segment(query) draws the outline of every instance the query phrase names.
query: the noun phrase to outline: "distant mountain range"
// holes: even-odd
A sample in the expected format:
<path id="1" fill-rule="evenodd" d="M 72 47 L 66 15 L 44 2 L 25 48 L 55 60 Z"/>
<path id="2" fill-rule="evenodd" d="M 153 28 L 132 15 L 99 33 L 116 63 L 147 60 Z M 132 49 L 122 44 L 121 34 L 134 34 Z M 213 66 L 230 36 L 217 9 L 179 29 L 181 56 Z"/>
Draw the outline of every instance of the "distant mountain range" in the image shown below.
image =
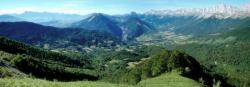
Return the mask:
<path id="1" fill-rule="evenodd" d="M 42 25 L 47 26 L 52 26 L 57 29 L 52 30 L 58 30 L 64 28 L 62 31 L 66 29 L 72 30 L 72 28 L 79 28 L 83 31 L 92 31 L 105 32 L 111 36 L 127 42 L 133 41 L 137 38 L 147 33 L 156 32 L 160 32 L 165 31 L 172 32 L 178 34 L 196 36 L 206 36 L 230 31 L 238 28 L 239 27 L 248 27 L 250 24 L 249 7 L 248 5 L 240 7 L 235 7 L 227 5 L 220 5 L 210 8 L 183 9 L 173 10 L 152 10 L 142 14 L 138 14 L 134 12 L 129 13 L 131 14 L 117 15 L 110 15 L 99 13 L 95 13 L 83 16 L 83 15 L 66 14 L 54 13 L 49 13 L 45 12 L 41 13 L 37 12 L 26 12 L 22 14 L 18 14 L 2 15 L 0 17 L 0 22 L 11 22 L 25 21 L 31 22 Z M 22 25 L 22 26 L 26 26 L 27 30 L 29 25 Z M 30 30 L 25 31 L 31 31 L 37 28 L 36 27 Z M 45 31 L 48 28 L 53 28 L 51 27 L 45 27 Z M 20 22 L 18 24 L 18 26 L 21 26 Z M 24 34 L 28 34 L 27 32 L 23 32 Z M 3 33 L 8 33 L 7 31 Z M 7 23 L 12 24 L 14 23 Z"/>
<path id="2" fill-rule="evenodd" d="M 57 20 L 64 21 L 77 21 L 87 17 L 87 15 L 83 15 L 71 14 L 55 13 L 43 12 L 25 12 L 21 14 L 10 14 L 10 15 L 24 19 L 26 21 L 38 23 L 45 22 L 53 21 Z"/>
<path id="3" fill-rule="evenodd" d="M 0 15 L 0 22 L 13 22 L 22 21 L 25 20 L 14 16 L 8 15 Z"/>
<path id="4" fill-rule="evenodd" d="M 147 15 L 154 15 L 167 16 L 165 15 L 172 16 L 196 16 L 204 18 L 206 18 L 214 16 L 218 18 L 224 19 L 222 18 L 227 18 L 231 17 L 232 18 L 245 17 L 249 17 L 250 15 L 250 5 L 246 5 L 239 7 L 237 7 L 229 5 L 222 4 L 217 6 L 206 8 L 200 8 L 184 9 L 168 10 L 152 10 L 145 13 Z"/>
<path id="5" fill-rule="evenodd" d="M 246 26 L 245 27 L 250 25 L 250 19 L 249 17 L 245 18 L 233 18 L 219 19 L 215 17 L 203 18 L 201 18 L 193 16 L 151 16 L 153 15 L 149 16 L 142 15 L 142 20 L 143 20 L 149 23 L 154 26 L 159 30 L 169 31 L 181 34 L 197 36 L 203 35 L 204 36 L 211 34 L 220 33 L 226 32 L 238 28 L 236 27 L 244 26 Z"/>
<path id="6" fill-rule="evenodd" d="M 25 12 L 21 14 L 10 14 L 0 15 L 0 22 L 15 22 L 26 21 L 30 22 L 37 23 L 44 25 L 57 27 L 61 27 L 64 28 L 70 26 L 70 24 L 74 22 L 79 21 L 87 17 L 88 17 L 88 15 L 84 15 L 70 14 L 55 13 L 43 12 Z"/>

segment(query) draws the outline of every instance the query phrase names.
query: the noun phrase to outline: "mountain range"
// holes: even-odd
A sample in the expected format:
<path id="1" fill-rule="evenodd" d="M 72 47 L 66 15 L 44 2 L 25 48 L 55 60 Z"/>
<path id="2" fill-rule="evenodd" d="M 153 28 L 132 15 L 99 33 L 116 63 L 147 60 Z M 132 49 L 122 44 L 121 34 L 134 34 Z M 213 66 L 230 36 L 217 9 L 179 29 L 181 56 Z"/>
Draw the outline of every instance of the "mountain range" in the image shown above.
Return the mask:
<path id="1" fill-rule="evenodd" d="M 16 16 L 6 15 L 0 15 L 0 22 L 12 22 L 23 21 L 23 19 L 22 18 L 14 17 Z"/>
<path id="2" fill-rule="evenodd" d="M 59 38 L 63 37 L 59 35 L 58 31 L 62 32 L 63 31 L 71 32 L 74 31 L 74 28 L 79 28 L 75 30 L 88 31 L 93 31 L 104 32 L 111 35 L 107 35 L 109 36 L 117 38 L 121 41 L 128 42 L 135 41 L 141 36 L 148 37 L 152 37 L 151 33 L 171 32 L 176 34 L 183 35 L 191 35 L 192 37 L 207 36 L 220 34 L 224 32 L 228 32 L 238 28 L 239 27 L 248 27 L 250 22 L 249 11 L 248 5 L 240 7 L 236 7 L 227 5 L 221 5 L 210 8 L 201 8 L 189 9 L 167 10 L 153 10 L 140 14 L 133 12 L 129 14 L 119 15 L 110 15 L 99 13 L 95 13 L 83 16 L 82 15 L 66 14 L 55 13 L 39 12 L 41 13 L 33 12 L 26 12 L 22 14 L 18 14 L 0 15 L 0 21 L 5 22 L 17 22 L 19 23 L 2 23 L 2 25 L 9 24 L 8 26 L 14 27 L 18 26 L 22 28 L 24 27 L 19 21 L 26 21 L 32 22 L 37 26 L 32 26 L 33 29 L 21 31 L 23 35 L 15 34 L 7 34 L 14 30 L 8 31 L 5 26 L 1 26 L 2 29 L 5 28 L 5 30 L 2 30 L 2 35 L 9 37 L 10 36 L 19 40 L 23 39 L 23 37 L 29 37 L 25 35 L 31 35 L 33 34 L 28 32 L 39 32 L 44 31 L 48 32 L 47 30 L 54 33 L 57 32 L 54 36 L 53 41 L 55 38 Z M 46 35 L 43 34 L 38 37 L 36 42 L 41 41 L 42 36 L 47 39 L 54 35 L 53 34 L 45 33 Z M 30 39 L 35 39 L 30 37 L 27 41 L 30 41 Z M 25 29 L 29 29 L 27 26 L 25 25 Z M 13 26 L 10 24 L 14 24 Z M 27 23 L 29 22 L 22 22 Z M 47 27 L 52 26 L 54 27 Z M 59 36 L 61 37 L 54 37 Z"/>
<path id="3" fill-rule="evenodd" d="M 164 15 L 173 16 L 196 16 L 204 18 L 208 18 L 209 17 L 214 16 L 221 19 L 230 17 L 233 18 L 244 17 L 242 18 L 247 17 L 249 17 L 250 11 L 250 5 L 245 5 L 240 7 L 230 6 L 232 5 L 220 4 L 222 5 L 212 6 L 214 7 L 202 8 L 194 8 L 184 9 L 168 10 L 152 10 L 145 13 L 147 15 L 157 15 L 166 16 Z"/>

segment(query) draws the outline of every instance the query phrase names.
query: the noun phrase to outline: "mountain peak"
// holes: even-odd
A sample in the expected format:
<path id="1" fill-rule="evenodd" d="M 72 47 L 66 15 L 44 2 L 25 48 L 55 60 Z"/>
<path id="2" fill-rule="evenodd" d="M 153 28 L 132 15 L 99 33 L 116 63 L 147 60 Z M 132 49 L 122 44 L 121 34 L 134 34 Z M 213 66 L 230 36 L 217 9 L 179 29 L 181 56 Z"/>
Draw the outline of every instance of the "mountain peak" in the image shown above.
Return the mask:
<path id="1" fill-rule="evenodd" d="M 133 11 L 129 14 L 133 15 L 137 15 L 137 13 Z"/>
<path id="2" fill-rule="evenodd" d="M 154 30 L 152 26 L 147 23 L 143 21 L 137 16 L 133 16 L 129 18 L 127 18 L 129 19 L 122 24 L 123 36 L 123 40 L 127 41 L 128 40 L 133 40 L 137 37 L 141 36 L 143 34 L 151 31 Z"/>
<path id="3" fill-rule="evenodd" d="M 102 13 L 94 13 L 92 14 L 91 15 L 91 16 L 102 17 L 104 17 L 104 14 Z"/>
<path id="4" fill-rule="evenodd" d="M 133 18 L 138 18 L 138 14 L 137 13 L 132 11 L 129 15 L 129 19 L 131 18 L 135 19 Z"/>
<path id="5" fill-rule="evenodd" d="M 92 15 L 84 20 L 87 20 L 87 22 L 96 21 L 109 21 L 109 20 L 104 14 L 100 13 L 92 13 L 94 14 L 90 14 Z"/>
<path id="6" fill-rule="evenodd" d="M 114 35 L 114 36 L 121 37 L 122 32 L 118 25 L 117 25 L 115 21 L 108 19 L 110 18 L 105 15 L 101 13 L 95 13 L 93 14 L 89 17 L 78 22 L 72 24 L 73 27 L 77 27 L 86 29 L 91 30 L 98 30 L 108 32 Z"/>

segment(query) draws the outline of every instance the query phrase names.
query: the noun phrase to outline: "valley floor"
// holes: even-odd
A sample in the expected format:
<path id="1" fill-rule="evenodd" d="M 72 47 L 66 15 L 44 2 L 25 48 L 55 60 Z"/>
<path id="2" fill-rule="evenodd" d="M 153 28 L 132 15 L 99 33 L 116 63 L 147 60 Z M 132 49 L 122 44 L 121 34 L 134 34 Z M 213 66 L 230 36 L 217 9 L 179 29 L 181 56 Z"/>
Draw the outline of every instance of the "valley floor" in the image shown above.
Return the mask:
<path id="1" fill-rule="evenodd" d="M 0 87 L 202 87 L 200 86 L 202 85 L 197 82 L 188 78 L 183 77 L 178 74 L 179 73 L 171 72 L 173 73 L 168 73 L 161 75 L 161 76 L 145 80 L 144 80 L 140 82 L 136 85 L 115 84 L 103 82 L 96 81 L 98 82 L 89 81 L 85 81 L 69 82 L 65 82 L 49 81 L 37 79 L 25 78 L 20 79 L 14 78 L 4 78 L 0 79 Z"/>

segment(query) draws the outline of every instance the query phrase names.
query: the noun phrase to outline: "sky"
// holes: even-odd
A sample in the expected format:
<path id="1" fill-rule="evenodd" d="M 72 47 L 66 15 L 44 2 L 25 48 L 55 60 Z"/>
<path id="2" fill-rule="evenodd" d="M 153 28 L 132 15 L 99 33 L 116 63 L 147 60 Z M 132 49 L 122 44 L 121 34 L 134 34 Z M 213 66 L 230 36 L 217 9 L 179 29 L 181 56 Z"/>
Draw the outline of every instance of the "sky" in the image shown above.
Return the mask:
<path id="1" fill-rule="evenodd" d="M 85 14 L 96 13 L 117 14 L 122 14 L 129 13 L 132 11 L 139 12 L 137 13 L 142 13 L 153 9 L 154 10 L 174 9 L 185 8 L 201 8 L 210 7 L 222 4 L 232 5 L 233 6 L 239 6 L 247 4 L 250 4 L 250 0 L 0 0 L 0 14 L 8 14 L 15 13 L 19 14 L 25 12 L 25 11 L 44 12 L 54 12 L 58 13 L 77 14 Z"/>

